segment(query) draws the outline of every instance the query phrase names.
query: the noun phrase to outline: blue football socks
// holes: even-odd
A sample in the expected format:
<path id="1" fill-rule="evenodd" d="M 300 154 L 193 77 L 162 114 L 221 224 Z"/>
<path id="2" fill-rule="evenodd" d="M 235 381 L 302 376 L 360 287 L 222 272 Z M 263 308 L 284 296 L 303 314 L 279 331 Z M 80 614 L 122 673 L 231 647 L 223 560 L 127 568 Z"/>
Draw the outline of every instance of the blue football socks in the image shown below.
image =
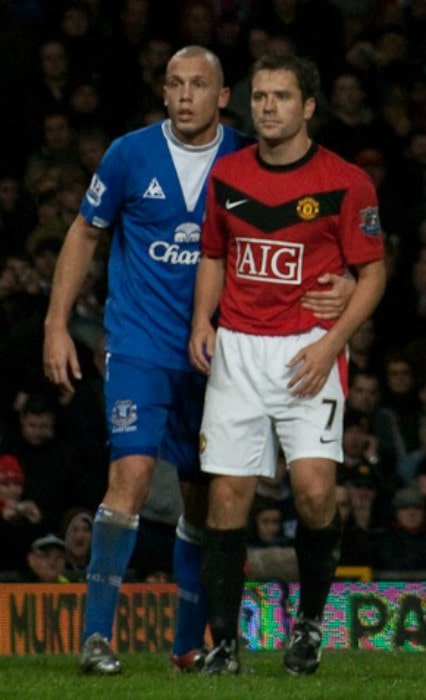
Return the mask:
<path id="1" fill-rule="evenodd" d="M 96 632 L 110 640 L 112 635 L 112 630 L 121 582 L 125 573 L 136 542 L 139 515 L 130 516 L 119 513 L 101 504 L 95 516 L 92 537 L 91 557 L 87 575 L 87 590 L 85 614 L 85 627 L 83 635 L 83 641 Z"/>
<path id="2" fill-rule="evenodd" d="M 190 524 L 181 516 L 177 527 L 173 561 L 174 575 L 178 588 L 178 607 L 174 642 L 172 651 L 174 655 L 181 656 L 194 649 L 199 649 L 203 646 L 207 617 L 206 603 L 200 575 L 201 563 L 201 541 L 202 531 Z"/>

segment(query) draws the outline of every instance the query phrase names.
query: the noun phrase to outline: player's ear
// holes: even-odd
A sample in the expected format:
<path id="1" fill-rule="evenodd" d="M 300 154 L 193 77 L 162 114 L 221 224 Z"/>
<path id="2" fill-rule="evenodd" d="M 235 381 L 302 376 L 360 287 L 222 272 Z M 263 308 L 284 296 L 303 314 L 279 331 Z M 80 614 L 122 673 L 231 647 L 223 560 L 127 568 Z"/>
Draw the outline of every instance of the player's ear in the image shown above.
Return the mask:
<path id="1" fill-rule="evenodd" d="M 167 87 L 165 85 L 163 88 L 163 102 L 165 107 L 169 106 L 168 105 L 167 91 Z"/>
<path id="2" fill-rule="evenodd" d="M 218 106 L 221 109 L 225 108 L 228 104 L 230 97 L 231 92 L 229 87 L 222 87 L 219 95 Z"/>
<path id="3" fill-rule="evenodd" d="M 315 111 L 316 107 L 316 101 L 314 97 L 311 97 L 306 100 L 304 107 L 304 115 L 306 120 L 310 120 L 312 117 Z"/>

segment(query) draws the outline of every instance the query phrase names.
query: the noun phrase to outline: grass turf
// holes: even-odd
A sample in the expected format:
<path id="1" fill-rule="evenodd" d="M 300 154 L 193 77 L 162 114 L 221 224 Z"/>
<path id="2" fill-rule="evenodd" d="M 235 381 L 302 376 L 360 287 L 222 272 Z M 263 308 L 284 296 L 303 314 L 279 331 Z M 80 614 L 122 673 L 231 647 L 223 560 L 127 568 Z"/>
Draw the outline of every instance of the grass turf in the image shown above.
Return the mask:
<path id="1" fill-rule="evenodd" d="M 243 672 L 238 676 L 211 677 L 178 673 L 173 669 L 164 653 L 122 656 L 124 671 L 122 675 L 110 678 L 83 675 L 77 669 L 76 656 L 0 656 L 0 698 L 7 700 L 196 700 L 224 699 L 229 700 L 331 700 L 377 700 L 424 700 L 426 696 L 426 667 L 423 652 L 325 651 L 321 665 L 316 674 L 310 677 L 292 678 L 282 668 L 282 652 L 243 652 Z"/>

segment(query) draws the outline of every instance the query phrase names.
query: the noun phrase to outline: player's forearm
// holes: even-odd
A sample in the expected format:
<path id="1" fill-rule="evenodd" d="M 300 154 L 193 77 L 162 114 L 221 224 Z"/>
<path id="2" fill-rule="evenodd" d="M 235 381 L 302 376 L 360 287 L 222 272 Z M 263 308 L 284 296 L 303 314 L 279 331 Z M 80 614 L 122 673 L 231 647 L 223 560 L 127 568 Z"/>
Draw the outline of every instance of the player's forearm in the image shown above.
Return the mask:
<path id="1" fill-rule="evenodd" d="M 45 329 L 62 328 L 66 326 L 74 304 L 90 267 L 96 247 L 99 234 L 95 229 L 88 224 L 82 216 L 78 215 L 68 232 L 57 261 L 52 287 L 49 306 L 45 321 Z"/>
<path id="2" fill-rule="evenodd" d="M 225 280 L 225 260 L 222 258 L 211 258 L 203 255 L 197 273 L 194 298 L 194 308 L 192 324 L 193 328 L 209 323 L 215 312 L 218 307 Z"/>
<path id="3" fill-rule="evenodd" d="M 386 283 L 386 275 L 383 261 L 375 261 L 358 267 L 358 271 L 359 275 L 356 288 L 347 307 L 339 319 L 327 335 L 330 342 L 332 342 L 335 349 L 336 353 L 340 351 L 360 325 L 372 315 L 383 294 Z"/>

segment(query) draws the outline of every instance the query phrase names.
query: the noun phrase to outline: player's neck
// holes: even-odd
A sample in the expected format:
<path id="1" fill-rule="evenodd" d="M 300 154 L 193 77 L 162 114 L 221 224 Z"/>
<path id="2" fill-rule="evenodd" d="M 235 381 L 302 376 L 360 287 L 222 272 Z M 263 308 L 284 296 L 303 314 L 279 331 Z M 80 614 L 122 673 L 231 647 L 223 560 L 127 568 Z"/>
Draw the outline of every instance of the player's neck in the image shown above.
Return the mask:
<path id="1" fill-rule="evenodd" d="M 189 147 L 202 147 L 212 145 L 218 140 L 220 134 L 219 129 L 219 121 L 212 124 L 207 128 L 201 131 L 193 132 L 189 130 L 185 131 L 177 128 L 171 121 L 170 123 L 170 132 L 174 140 L 179 143 Z"/>
<path id="2" fill-rule="evenodd" d="M 271 165 L 288 165 L 297 161 L 304 157 L 312 145 L 312 141 L 306 133 L 295 138 L 278 142 L 268 142 L 261 138 L 259 140 L 259 154 L 262 160 Z"/>

